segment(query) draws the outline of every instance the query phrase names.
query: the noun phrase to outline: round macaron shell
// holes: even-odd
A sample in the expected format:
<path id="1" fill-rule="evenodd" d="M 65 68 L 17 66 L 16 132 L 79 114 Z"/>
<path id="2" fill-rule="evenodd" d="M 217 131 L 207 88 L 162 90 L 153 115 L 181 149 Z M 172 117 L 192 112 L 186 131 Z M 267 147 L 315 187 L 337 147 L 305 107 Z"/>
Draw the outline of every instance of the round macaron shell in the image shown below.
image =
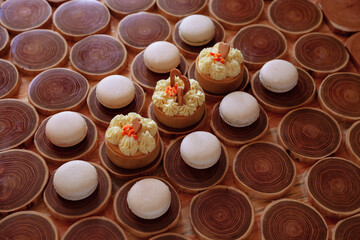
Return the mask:
<path id="1" fill-rule="evenodd" d="M 151 44 L 145 49 L 144 54 L 144 61 L 147 68 L 156 73 L 167 73 L 171 71 L 171 69 L 176 68 L 180 63 L 180 52 L 174 44 L 164 41 L 158 41 Z"/>
<path id="2" fill-rule="evenodd" d="M 192 46 L 199 46 L 204 45 L 210 42 L 214 36 L 215 32 L 215 26 L 211 19 L 203 15 L 192 15 L 187 17 L 182 20 L 179 26 L 179 34 L 181 39 L 186 43 Z"/>

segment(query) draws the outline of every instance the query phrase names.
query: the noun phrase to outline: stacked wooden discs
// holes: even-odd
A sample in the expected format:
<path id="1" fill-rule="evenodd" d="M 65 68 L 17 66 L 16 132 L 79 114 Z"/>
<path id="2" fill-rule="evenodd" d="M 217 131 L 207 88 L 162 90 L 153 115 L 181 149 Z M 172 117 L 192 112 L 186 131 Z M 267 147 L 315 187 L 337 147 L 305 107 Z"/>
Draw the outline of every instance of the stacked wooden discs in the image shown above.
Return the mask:
<path id="1" fill-rule="evenodd" d="M 349 239 L 359 239 L 360 237 L 360 215 L 355 215 L 357 216 L 350 217 L 341 221 L 338 222 L 335 227 L 333 233 L 333 237 L 332 239 L 344 240 Z"/>
<path id="2" fill-rule="evenodd" d="M 203 12 L 205 9 L 207 5 L 207 1 L 205 0 L 191 0 L 193 1 L 188 0 L 182 1 L 184 0 L 156 0 L 156 2 L 157 6 L 162 14 L 168 18 L 173 20 L 177 20 L 189 15 Z"/>
<path id="3" fill-rule="evenodd" d="M 352 158 L 357 161 L 360 162 L 360 121 L 357 121 L 347 130 L 346 135 L 346 146 L 349 153 Z"/>
<path id="4" fill-rule="evenodd" d="M 130 1 L 124 0 L 105 0 L 105 3 L 107 7 L 111 10 L 112 14 L 116 16 L 117 17 L 123 17 L 126 15 L 133 13 L 144 11 L 148 11 L 152 9 L 155 5 L 155 0 L 133 0 L 129 2 Z"/>
<path id="5" fill-rule="evenodd" d="M 14 94 L 18 92 L 20 85 L 21 81 L 20 80 L 19 74 L 15 66 L 10 62 L 6 60 L 0 59 L 0 98 L 5 98 L 13 96 Z"/>

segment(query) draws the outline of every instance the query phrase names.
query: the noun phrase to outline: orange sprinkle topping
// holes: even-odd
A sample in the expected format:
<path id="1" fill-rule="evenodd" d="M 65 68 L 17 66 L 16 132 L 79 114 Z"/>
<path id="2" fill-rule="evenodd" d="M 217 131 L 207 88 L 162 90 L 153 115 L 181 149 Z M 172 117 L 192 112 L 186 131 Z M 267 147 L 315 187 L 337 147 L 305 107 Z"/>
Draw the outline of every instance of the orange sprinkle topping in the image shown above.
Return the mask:
<path id="1" fill-rule="evenodd" d="M 165 88 L 165 92 L 169 95 L 171 96 L 169 97 L 174 97 L 172 96 L 177 94 L 177 90 L 178 86 L 179 85 L 175 84 L 174 87 L 168 86 Z"/>
<path id="2" fill-rule="evenodd" d="M 220 53 L 215 53 L 211 52 L 209 53 L 212 57 L 213 55 L 213 60 L 215 61 L 222 62 L 220 63 L 225 64 L 225 62 L 226 62 L 224 58 L 222 58 Z"/>
<path id="3" fill-rule="evenodd" d="M 130 137 L 131 135 L 136 141 L 138 138 L 138 137 L 131 125 L 128 124 L 124 126 L 122 130 L 122 135 L 126 135 Z"/>

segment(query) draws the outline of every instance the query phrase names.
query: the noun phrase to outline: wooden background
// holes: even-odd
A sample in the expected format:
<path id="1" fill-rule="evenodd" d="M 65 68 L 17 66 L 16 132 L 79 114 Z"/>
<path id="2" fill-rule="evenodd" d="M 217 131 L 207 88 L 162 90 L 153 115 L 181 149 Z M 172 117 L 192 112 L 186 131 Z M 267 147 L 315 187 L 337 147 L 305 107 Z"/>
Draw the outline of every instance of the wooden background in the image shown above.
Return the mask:
<path id="1" fill-rule="evenodd" d="M 171 229 L 170 232 L 175 232 L 183 234 L 192 239 L 197 239 L 192 229 L 189 216 L 189 205 L 191 200 L 194 195 L 179 192 L 182 208 L 180 219 L 175 228 Z M 303 186 L 303 180 L 304 174 L 311 165 L 295 162 L 297 170 L 297 179 L 293 189 L 284 197 L 289 198 L 298 199 L 303 202 L 308 203 Z M 265 207 L 272 201 L 255 198 L 250 198 L 255 210 L 255 224 L 250 239 L 260 239 L 260 218 Z M 56 226 L 61 239 L 67 229 L 73 222 L 66 222 L 58 220 L 49 214 L 43 201 L 42 197 L 31 209 L 49 216 Z M 270 129 L 266 135 L 259 140 L 266 141 L 276 142 L 276 129 L 280 120 L 285 114 L 275 114 L 267 111 L 270 121 Z M 121 187 L 124 182 L 112 177 L 113 187 L 113 194 L 110 202 L 105 210 L 99 214 L 115 221 L 115 217 L 113 211 L 113 197 L 116 191 Z M 21 84 L 19 92 L 13 97 L 28 102 L 27 94 L 29 83 L 33 78 L 20 73 L 21 79 Z M 233 158 L 239 148 L 233 148 L 227 147 L 230 162 L 228 171 L 225 180 L 220 184 L 230 186 L 235 186 L 233 177 L 231 171 Z M 294 58 L 293 51 L 294 40 L 287 40 L 288 47 L 287 52 L 283 59 L 287 60 L 299 67 Z M 130 78 L 130 69 L 131 63 L 136 53 L 128 50 L 128 63 L 125 69 L 120 74 Z M 117 33 L 117 26 L 120 20 L 111 16 L 111 26 L 106 33 L 115 37 Z M 343 42 L 348 38 L 332 34 L 324 19 L 320 27 L 317 31 L 331 34 L 335 36 Z M 340 149 L 333 155 L 346 158 L 351 160 L 345 148 L 344 138 L 343 140 Z M 270 3 L 267 1 L 261 17 L 256 23 L 270 24 L 267 18 L 267 10 Z M 104 139 L 104 134 L 106 129 L 98 126 L 98 148 Z M 147 108 L 151 100 L 151 95 L 147 92 L 145 106 L 140 115 L 147 116 Z M 97 148 L 91 158 L 82 159 L 100 164 Z M 343 71 L 359 73 L 359 69 L 356 69 L 351 61 Z M 226 31 L 226 42 L 230 43 L 237 31 Z M 166 147 L 176 136 L 161 135 Z M 91 117 L 86 104 L 84 104 L 79 111 L 79 112 Z M 161 165 L 153 174 L 159 176 L 166 178 Z M 210 117 L 208 117 L 204 126 L 200 130 L 211 131 L 210 126 Z M 336 222 L 335 220 L 326 219 L 330 233 Z M 344 134 L 351 124 L 340 122 L 341 128 Z M 208 116 L 210 116 L 212 108 L 215 102 L 207 102 Z M 317 97 L 309 106 L 319 108 Z M 127 231 L 125 231 L 128 239 L 138 239 Z M 318 89 L 320 84 L 323 79 L 314 78 Z M 51 173 L 58 167 L 48 163 Z M 33 143 L 27 149 L 37 152 Z M 173 30 L 176 21 L 169 21 Z M 68 41 L 69 51 L 74 43 Z M 98 83 L 96 81 L 90 81 L 91 87 Z M 186 59 L 190 67 L 193 60 Z M 10 59 L 10 52 L 3 58 Z M 47 117 L 40 115 L 40 122 Z M 72 69 L 70 62 L 65 66 Z M 156 7 L 152 12 L 159 13 Z M 256 72 L 250 71 L 250 77 Z M 246 91 L 251 92 L 248 85 Z M 51 24 L 48 29 L 54 29 Z M 208 15 L 208 10 L 203 14 Z M 10 35 L 11 39 L 15 36 Z"/>

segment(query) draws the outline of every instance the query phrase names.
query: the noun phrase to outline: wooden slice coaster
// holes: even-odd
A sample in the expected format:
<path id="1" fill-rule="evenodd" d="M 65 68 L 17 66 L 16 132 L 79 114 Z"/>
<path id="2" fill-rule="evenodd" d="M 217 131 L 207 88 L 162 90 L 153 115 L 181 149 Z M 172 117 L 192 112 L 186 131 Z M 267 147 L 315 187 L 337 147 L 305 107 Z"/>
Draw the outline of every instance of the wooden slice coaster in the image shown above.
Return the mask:
<path id="1" fill-rule="evenodd" d="M 259 24 L 255 24 L 242 28 L 234 37 L 231 42 L 231 46 L 240 50 L 244 58 L 244 61 L 249 70 L 256 70 L 261 68 L 263 64 L 269 61 L 277 58 L 281 58 L 286 53 L 287 47 L 287 43 L 285 38 L 282 33 L 275 29 L 267 25 Z"/>
<path id="2" fill-rule="evenodd" d="M 297 40 L 294 45 L 294 56 L 297 62 L 305 69 L 310 70 L 315 77 L 323 77 L 328 74 L 339 71 L 344 68 L 347 64 L 349 59 L 349 55 L 341 41 L 334 37 L 328 34 L 322 33 L 311 33 L 304 35 Z"/>
<path id="3" fill-rule="evenodd" d="M 264 87 L 260 80 L 259 75 L 260 71 L 257 71 L 253 76 L 251 80 L 251 86 L 252 92 L 257 99 L 262 105 L 265 109 L 274 112 L 279 113 L 283 113 L 287 112 L 292 109 L 300 107 L 308 104 L 313 101 L 316 91 L 316 86 L 314 81 L 310 74 L 301 68 L 297 68 L 299 76 L 297 84 L 294 88 L 287 92 L 281 93 L 277 93 L 270 91 Z"/>
<path id="4" fill-rule="evenodd" d="M 290 111 L 283 117 L 279 124 L 277 132 L 278 143 L 285 148 L 292 158 L 300 161 L 312 164 L 319 160 L 336 152 L 340 145 L 342 135 L 338 124 L 335 119 L 325 112 L 319 109 L 306 107 Z"/>
<path id="5" fill-rule="evenodd" d="M 0 59 L 0 99 L 2 98 L 6 98 L 11 97 L 19 91 L 20 83 L 21 85 L 21 80 L 18 71 L 14 65 L 9 61 L 2 59 Z"/>
<path id="6" fill-rule="evenodd" d="M 177 186 L 181 191 L 191 193 L 197 193 L 219 184 L 224 178 L 227 172 L 229 159 L 225 146 L 221 144 L 222 149 L 220 157 L 217 163 L 213 166 L 209 168 L 205 169 L 198 169 L 191 167 L 185 163 L 180 153 L 180 146 L 182 141 L 184 137 L 180 137 L 173 141 L 168 147 L 165 153 L 163 164 L 164 170 L 170 182 Z"/>
<path id="7" fill-rule="evenodd" d="M 5 239 L 26 239 L 49 240 L 58 240 L 58 234 L 55 226 L 48 217 L 40 213 L 33 211 L 22 211 L 10 215 L 4 218 L 0 222 L 0 235 Z"/>
<path id="8" fill-rule="evenodd" d="M 133 185 L 140 180 L 147 177 L 137 178 L 126 183 L 119 189 L 115 195 L 114 200 L 114 210 L 116 219 L 124 228 L 132 233 L 137 236 L 143 238 L 147 238 L 153 235 L 159 234 L 166 231 L 171 228 L 175 226 L 180 216 L 181 206 L 180 200 L 178 195 L 174 188 L 165 180 L 155 176 L 151 176 L 151 178 L 155 178 L 160 180 L 168 186 L 171 193 L 171 203 L 168 211 L 161 216 L 155 219 L 143 219 L 134 215 L 128 206 L 127 201 L 127 196 L 128 192 Z"/>
<path id="9" fill-rule="evenodd" d="M 35 203 L 40 196 L 48 180 L 49 175 L 49 171 L 44 159 L 37 154 L 27 150 L 16 149 L 0 152 L 0 168 L 2 172 L 0 176 L 0 180 L 2 187 L 2 196 L 0 200 L 0 215 L 10 213 L 15 211 L 27 209 Z"/>
<path id="10" fill-rule="evenodd" d="M 0 56 L 1 56 L 5 55 L 8 51 L 10 47 L 10 40 L 9 35 L 7 31 L 4 27 L 0 26 Z"/>
<path id="11" fill-rule="evenodd" d="M 81 73 L 89 80 L 100 80 L 106 76 L 118 73 L 125 68 L 127 61 L 127 52 L 125 47 L 120 41 L 116 39 L 111 36 L 100 34 L 89 36 L 76 43 L 72 48 L 70 52 L 70 60 L 72 65 L 75 69 Z"/>
<path id="12" fill-rule="evenodd" d="M 356 121 L 358 122 L 353 123 L 351 127 L 347 130 L 345 137 L 346 147 L 351 157 L 360 163 L 360 121 Z"/>
<path id="13" fill-rule="evenodd" d="M 131 14 L 123 18 L 119 23 L 117 29 L 117 34 L 120 40 L 130 49 L 135 52 L 139 52 L 146 49 L 145 48 L 149 45 L 154 42 L 159 41 L 166 41 L 170 39 L 171 31 L 171 27 L 167 19 L 162 16 L 158 14 L 143 12 Z"/>
<path id="14" fill-rule="evenodd" d="M 148 240 L 171 240 L 169 239 L 174 240 L 190 240 L 190 239 L 182 235 L 175 233 L 163 233 L 165 234 L 161 234 L 151 238 Z"/>
<path id="15" fill-rule="evenodd" d="M 155 6 L 156 1 L 154 0 L 134 0 L 130 1 L 126 0 L 105 0 L 105 5 L 109 8 L 111 12 L 115 17 L 120 18 L 125 17 L 126 15 L 138 12 L 148 11 L 152 10 Z"/>
<path id="16" fill-rule="evenodd" d="M 164 15 L 167 18 L 173 20 L 178 20 L 187 16 L 203 12 L 206 9 L 207 5 L 207 0 L 156 0 L 157 7 L 159 8 L 160 13 Z"/>
<path id="17" fill-rule="evenodd" d="M 357 216 L 350 217 L 338 222 L 335 227 L 333 232 L 332 239 L 340 240 L 355 239 L 360 239 L 360 215 L 355 215 Z"/>
<path id="18" fill-rule="evenodd" d="M 318 99 L 320 104 L 322 108 L 336 118 L 342 121 L 355 121 L 360 120 L 360 75 L 358 74 L 347 72 L 349 73 L 335 73 L 328 76 L 323 80 L 320 86 L 318 93 Z"/>
<path id="19" fill-rule="evenodd" d="M 135 57 L 131 65 L 131 78 L 138 83 L 144 88 L 150 91 L 154 91 L 157 81 L 169 78 L 171 72 L 162 74 L 156 73 L 147 68 L 144 61 L 144 50 L 137 55 Z M 188 68 L 186 60 L 181 54 L 180 57 L 180 63 L 177 69 L 179 69 L 184 76 L 187 72 Z"/>
<path id="20" fill-rule="evenodd" d="M 106 31 L 110 24 L 111 17 L 108 8 L 102 3 L 98 1 L 76 0 L 74 1 L 70 1 L 63 4 L 56 9 L 53 15 L 53 22 L 54 26 L 67 40 L 74 41 L 78 41 L 85 37 L 93 34 L 102 33 Z"/>
<path id="21" fill-rule="evenodd" d="M 328 228 L 324 219 L 314 208 L 297 200 L 291 199 L 280 199 L 269 204 L 265 209 L 261 219 L 261 229 L 262 239 L 267 240 L 286 240 L 290 239 L 307 240 L 311 239 L 315 240 L 328 240 Z"/>
<path id="22" fill-rule="evenodd" d="M 178 21 L 175 26 L 174 29 L 172 36 L 172 39 L 174 43 L 185 57 L 195 59 L 198 55 L 204 48 L 213 47 L 216 43 L 225 41 L 225 31 L 222 25 L 216 20 L 212 18 L 209 18 L 213 21 L 215 28 L 215 33 L 213 39 L 208 43 L 202 46 L 192 46 L 182 41 L 182 40 L 179 34 L 179 27 L 181 23 L 182 20 Z"/>
<path id="23" fill-rule="evenodd" d="M 124 232 L 116 223 L 109 219 L 104 217 L 94 216 L 96 217 L 90 217 L 82 219 L 76 222 L 68 228 L 63 237 L 62 240 L 81 240 L 98 239 L 102 239 L 106 238 L 108 240 L 125 240 L 127 239 Z"/>
<path id="24" fill-rule="evenodd" d="M 320 8 L 314 3 L 310 1 L 306 0 L 295 0 L 291 1 L 283 0 L 277 0 L 272 2 L 269 6 L 268 11 L 268 17 L 270 22 L 278 29 L 288 37 L 293 38 L 297 38 L 307 33 L 317 30 L 320 26 L 322 22 L 323 18 L 322 12 Z"/>
<path id="25" fill-rule="evenodd" d="M 70 0 L 47 0 L 47 2 L 48 2 L 52 5 L 50 6 L 57 7 L 63 3 L 68 1 Z"/>
<path id="26" fill-rule="evenodd" d="M 42 27 L 51 21 L 51 17 L 52 11 L 51 7 L 47 1 L 43 0 L 19 0 L 15 1 L 5 1 L 1 6 L 0 23 L 11 32 L 16 33 L 22 32 Z"/>
<path id="27" fill-rule="evenodd" d="M 210 0 L 209 7 L 209 11 L 211 16 L 215 17 L 226 29 L 231 30 L 238 30 L 243 27 L 252 23 L 253 23 L 259 19 L 262 13 L 264 6 L 264 1 L 262 0 L 246 1 L 248 0 Z"/>
<path id="28" fill-rule="evenodd" d="M 254 223 L 254 209 L 248 197 L 242 192 L 232 187 L 222 186 L 217 186 L 198 194 L 192 198 L 190 205 L 190 219 L 194 230 L 200 239 L 204 239 L 208 240 L 213 239 L 243 239 L 249 236 L 252 230 Z"/>
<path id="29" fill-rule="evenodd" d="M 355 33 L 357 34 L 354 34 L 346 40 L 345 45 L 345 46 L 349 53 L 351 57 L 352 61 L 356 67 L 359 72 L 360 70 L 360 33 Z"/>
<path id="30" fill-rule="evenodd" d="M 166 134 L 173 134 L 180 135 L 189 133 L 197 130 L 203 126 L 206 121 L 207 114 L 207 110 L 205 106 L 205 109 L 204 114 L 200 121 L 189 127 L 179 129 L 166 126 L 157 120 L 157 118 L 156 118 L 153 106 L 153 103 L 151 102 L 148 108 L 148 112 L 147 112 L 150 119 L 154 120 L 157 124 L 158 130 L 163 133 Z"/>
<path id="31" fill-rule="evenodd" d="M 93 118 L 95 122 L 101 126 L 106 128 L 109 126 L 110 122 L 116 115 L 121 114 L 126 115 L 131 112 L 135 112 L 138 113 L 142 111 L 145 101 L 145 94 L 142 88 L 136 83 L 134 83 L 135 89 L 135 95 L 133 101 L 128 105 L 122 108 L 116 109 L 111 109 L 104 106 L 99 102 L 96 96 L 96 86 L 91 89 L 89 94 L 87 98 L 87 105 Z"/>
<path id="32" fill-rule="evenodd" d="M 335 218 L 345 218 L 360 212 L 360 198 L 358 197 L 360 193 L 360 168 L 352 162 L 341 158 L 333 157 L 331 158 L 327 158 L 317 163 L 311 167 L 306 177 L 305 185 L 307 196 L 311 204 L 315 206 L 324 216 Z"/>
<path id="33" fill-rule="evenodd" d="M 12 60 L 20 71 L 29 75 L 35 75 L 45 70 L 63 65 L 67 62 L 68 48 L 66 40 L 59 34 L 51 30 L 40 29 L 24 32 L 13 38 L 11 42 L 11 54 Z"/>
<path id="34" fill-rule="evenodd" d="M 244 77 L 242 82 L 238 88 L 233 91 L 244 91 L 250 81 L 250 75 L 248 70 L 246 66 L 244 66 Z M 219 101 L 227 95 L 228 94 L 218 94 L 210 93 L 204 90 L 204 92 L 206 96 L 206 101 Z M 196 79 L 195 75 L 196 61 L 194 61 L 190 66 L 188 71 L 187 76 L 191 79 Z"/>
<path id="35" fill-rule="evenodd" d="M 263 199 L 275 199 L 284 196 L 294 185 L 296 178 L 296 169 L 295 164 L 283 148 L 276 144 L 268 142 L 255 142 L 244 146 L 237 152 L 234 158 L 233 171 L 237 186 L 242 190 L 250 195 Z"/>
<path id="36" fill-rule="evenodd" d="M 87 116 L 80 114 L 85 119 L 88 129 L 87 135 L 84 140 L 74 146 L 70 147 L 59 147 L 51 143 L 45 134 L 45 130 L 46 124 L 51 117 L 46 118 L 41 124 L 38 129 L 35 135 L 34 140 L 35 146 L 38 152 L 47 160 L 55 164 L 61 164 L 68 161 L 76 159 L 85 159 L 92 154 L 97 145 L 97 130 L 95 125 Z"/>
<path id="37" fill-rule="evenodd" d="M 30 103 L 35 106 L 35 107 L 40 114 L 47 115 L 51 115 L 63 111 L 75 111 L 79 109 L 85 101 L 87 95 L 89 91 L 89 84 L 86 78 L 74 71 L 66 68 L 53 68 L 45 71 L 36 76 L 30 83 L 28 91 L 28 98 Z"/>
<path id="38" fill-rule="evenodd" d="M 360 15 L 359 17 L 360 5 L 357 0 L 348 0 L 345 2 L 341 0 L 337 0 L 331 1 L 322 0 L 318 2 L 327 20 L 328 25 L 333 32 L 337 34 L 347 35 L 351 33 L 360 31 Z"/>
<path id="39" fill-rule="evenodd" d="M 21 145 L 28 146 L 31 142 L 39 123 L 39 117 L 35 109 L 32 105 L 16 99 L 1 99 L 0 102 L 0 151 L 1 151 L 21 146 Z"/>
<path id="40" fill-rule="evenodd" d="M 233 127 L 224 122 L 221 117 L 219 111 L 219 103 L 214 105 L 212 113 L 210 125 L 212 130 L 213 130 L 217 137 L 221 139 L 226 145 L 233 147 L 238 147 L 249 142 L 254 141 L 260 138 L 265 135 L 268 130 L 269 126 L 269 119 L 265 111 L 260 106 L 260 114 L 258 119 L 252 124 L 248 126 L 244 127 Z"/>
<path id="41" fill-rule="evenodd" d="M 100 148 L 99 150 L 99 154 L 101 162 L 104 167 L 110 174 L 116 178 L 123 179 L 131 179 L 142 176 L 147 175 L 155 170 L 160 164 L 162 160 L 164 152 L 164 146 L 162 141 L 160 139 L 160 150 L 158 155 L 153 162 L 152 162 L 148 165 L 144 167 L 135 169 L 127 169 L 119 167 L 113 164 L 106 154 L 106 151 L 105 142 L 102 143 Z"/>
<path id="42" fill-rule="evenodd" d="M 96 214 L 104 210 L 111 198 L 112 185 L 110 175 L 99 165 L 94 163 L 90 163 L 95 167 L 97 171 L 98 177 L 98 185 L 95 191 L 88 197 L 84 199 L 76 201 L 67 200 L 61 197 L 56 191 L 53 184 L 53 179 L 54 175 L 50 176 L 49 182 L 46 187 L 43 196 L 44 202 L 50 213 L 55 217 L 61 220 L 69 221 L 76 220 Z"/>

